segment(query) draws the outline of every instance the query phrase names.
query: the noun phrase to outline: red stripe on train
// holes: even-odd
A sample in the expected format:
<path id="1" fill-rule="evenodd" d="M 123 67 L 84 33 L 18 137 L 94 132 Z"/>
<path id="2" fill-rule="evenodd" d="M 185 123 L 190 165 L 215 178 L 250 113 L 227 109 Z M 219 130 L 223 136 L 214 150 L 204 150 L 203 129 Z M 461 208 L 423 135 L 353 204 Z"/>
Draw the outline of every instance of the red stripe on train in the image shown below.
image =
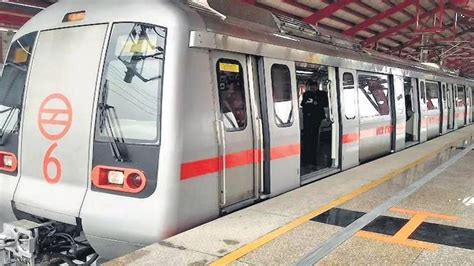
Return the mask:
<path id="1" fill-rule="evenodd" d="M 184 163 L 181 166 L 181 180 L 183 180 L 214 173 L 222 171 L 221 162 L 222 156 L 208 159 Z M 262 153 L 260 149 L 254 150 L 253 149 L 225 155 L 225 168 L 229 169 L 255 163 L 260 163 L 262 160 Z M 300 144 L 291 144 L 272 148 L 270 152 L 270 159 L 275 160 L 295 156 L 300 154 Z"/>

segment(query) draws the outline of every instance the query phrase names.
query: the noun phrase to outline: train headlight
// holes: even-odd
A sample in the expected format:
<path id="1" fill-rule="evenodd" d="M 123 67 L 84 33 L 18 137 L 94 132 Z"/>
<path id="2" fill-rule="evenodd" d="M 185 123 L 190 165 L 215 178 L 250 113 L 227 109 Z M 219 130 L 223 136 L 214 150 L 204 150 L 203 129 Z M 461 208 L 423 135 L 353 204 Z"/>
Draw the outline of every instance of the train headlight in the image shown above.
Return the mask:
<path id="1" fill-rule="evenodd" d="M 124 184 L 125 177 L 124 172 L 120 171 L 109 171 L 107 176 L 107 180 L 109 184 L 122 185 Z"/>
<path id="2" fill-rule="evenodd" d="M 17 168 L 18 163 L 15 154 L 7 152 L 1 151 L 0 152 L 0 170 L 8 172 L 15 172 Z"/>
<path id="3" fill-rule="evenodd" d="M 126 193 L 135 194 L 142 192 L 145 188 L 147 184 L 147 179 L 144 172 L 138 169 L 124 168 L 110 166 L 98 165 L 93 168 L 91 177 L 92 183 L 97 189 L 102 190 L 107 190 Z"/>
<path id="4" fill-rule="evenodd" d="M 13 167 L 14 161 L 14 160 L 13 156 L 5 155 L 3 158 L 3 162 L 4 166 L 9 168 Z"/>

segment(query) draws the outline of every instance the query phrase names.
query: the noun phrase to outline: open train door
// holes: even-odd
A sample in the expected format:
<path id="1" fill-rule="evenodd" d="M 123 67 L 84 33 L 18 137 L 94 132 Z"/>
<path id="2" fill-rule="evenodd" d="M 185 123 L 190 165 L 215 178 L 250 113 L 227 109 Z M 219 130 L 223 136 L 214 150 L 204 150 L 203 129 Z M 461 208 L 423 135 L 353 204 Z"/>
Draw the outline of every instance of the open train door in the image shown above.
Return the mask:
<path id="1" fill-rule="evenodd" d="M 42 31 L 39 35 L 27 87 L 20 155 L 20 178 L 13 201 L 16 208 L 27 213 L 74 225 L 79 214 L 85 194 L 89 186 L 91 138 L 95 104 L 97 82 L 108 25 L 103 24 Z"/>
<path id="2" fill-rule="evenodd" d="M 264 141 L 263 161 L 264 161 L 264 194 L 276 195 L 300 186 L 300 139 L 298 109 L 298 101 L 296 85 L 296 80 L 295 63 L 293 62 L 268 58 L 261 58 L 259 64 L 260 82 L 260 96 L 263 121 Z"/>
<path id="3" fill-rule="evenodd" d="M 424 79 L 420 79 L 418 80 L 419 84 L 420 104 L 420 118 L 421 116 L 420 123 L 420 142 L 424 142 L 427 141 L 428 135 L 428 112 L 426 94 L 426 84 Z"/>
<path id="4" fill-rule="evenodd" d="M 360 124 L 359 126 L 358 98 L 358 88 L 356 71 L 354 70 L 339 68 L 339 84 L 341 103 L 342 133 L 341 141 L 342 143 L 342 163 L 341 168 L 344 170 L 359 165 L 359 132 Z"/>

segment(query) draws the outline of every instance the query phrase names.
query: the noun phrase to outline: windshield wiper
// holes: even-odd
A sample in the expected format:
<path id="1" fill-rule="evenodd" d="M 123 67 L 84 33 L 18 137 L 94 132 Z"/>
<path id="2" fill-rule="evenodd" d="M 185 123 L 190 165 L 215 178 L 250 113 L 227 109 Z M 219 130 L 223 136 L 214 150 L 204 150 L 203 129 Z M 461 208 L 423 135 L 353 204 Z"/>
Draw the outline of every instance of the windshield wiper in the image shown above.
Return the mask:
<path id="1" fill-rule="evenodd" d="M 114 107 L 106 103 L 107 100 L 109 87 L 108 86 L 108 82 L 106 79 L 103 89 L 100 103 L 99 104 L 99 113 L 100 111 L 99 119 L 99 133 L 105 133 L 109 139 L 109 142 L 112 154 L 118 162 L 125 162 L 127 157 L 125 152 L 121 149 L 119 145 L 124 142 L 124 140 L 120 133 L 121 131 L 118 117 Z M 114 128 L 118 130 L 119 136 L 115 136 Z"/>
<path id="2" fill-rule="evenodd" d="M 20 118 L 20 114 L 18 114 L 18 116 L 14 126 L 7 134 L 6 131 L 8 126 L 11 122 L 14 116 L 15 110 L 20 110 L 22 109 L 18 106 L 13 106 L 4 110 L 0 111 L 0 114 L 7 113 L 7 116 L 0 130 L 0 146 L 3 146 L 10 136 L 18 129 Z"/>

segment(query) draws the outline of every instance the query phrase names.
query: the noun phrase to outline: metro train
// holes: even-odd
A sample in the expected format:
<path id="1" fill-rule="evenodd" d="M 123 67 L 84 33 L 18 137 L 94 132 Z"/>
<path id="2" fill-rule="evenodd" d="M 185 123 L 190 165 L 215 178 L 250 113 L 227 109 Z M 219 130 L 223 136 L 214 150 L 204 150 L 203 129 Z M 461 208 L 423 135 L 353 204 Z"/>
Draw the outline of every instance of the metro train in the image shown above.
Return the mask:
<path id="1" fill-rule="evenodd" d="M 96 258 L 111 259 L 156 242 L 225 214 L 369 161 L 426 141 L 472 123 L 474 82 L 443 70 L 364 49 L 355 41 L 284 16 L 237 1 L 193 0 L 185 1 L 157 0 L 62 0 L 32 18 L 15 36 L 8 54 L 0 82 L 1 123 L 0 144 L 0 224 L 4 224 L 0 239 L 0 252 L 5 263 L 19 261 L 33 264 L 43 262 L 89 263 Z M 318 90 L 324 114 L 316 129 L 307 124 L 302 104 L 305 91 Z"/>

